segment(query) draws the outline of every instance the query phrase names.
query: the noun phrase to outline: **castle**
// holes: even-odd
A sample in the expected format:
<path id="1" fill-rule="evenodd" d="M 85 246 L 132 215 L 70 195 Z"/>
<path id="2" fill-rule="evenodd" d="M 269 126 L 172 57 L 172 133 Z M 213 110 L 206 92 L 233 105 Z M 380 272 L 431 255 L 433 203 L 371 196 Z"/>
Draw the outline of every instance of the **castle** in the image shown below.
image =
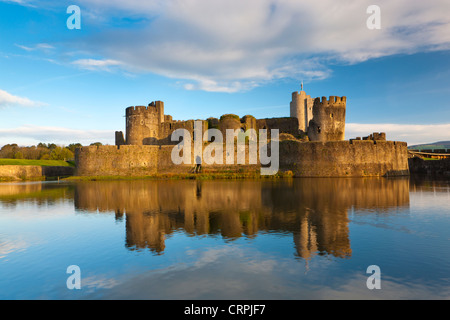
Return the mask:
<path id="1" fill-rule="evenodd" d="M 250 115 L 246 115 L 241 118 L 232 114 L 225 114 L 219 119 L 211 117 L 204 121 L 203 129 L 217 128 L 225 134 L 227 129 L 247 131 L 249 129 L 267 129 L 270 133 L 270 129 L 278 129 L 280 133 L 290 134 L 294 137 L 303 137 L 307 136 L 309 141 L 344 141 L 345 132 L 346 97 L 329 96 L 329 100 L 325 97 L 312 99 L 303 91 L 292 93 L 292 100 L 290 104 L 290 117 L 257 119 Z M 116 131 L 116 145 L 165 145 L 172 144 L 170 136 L 177 129 L 185 129 L 194 135 L 194 120 L 180 121 L 173 120 L 171 115 L 164 115 L 164 101 L 155 101 L 146 106 L 126 107 L 126 136 L 120 131 Z"/>
<path id="2" fill-rule="evenodd" d="M 181 121 L 173 120 L 172 116 L 164 114 L 164 101 L 155 101 L 145 106 L 126 107 L 126 135 L 121 131 L 115 132 L 115 146 L 92 146 L 79 148 L 75 154 L 78 175 L 152 175 L 162 173 L 188 173 L 192 168 L 188 165 L 175 165 L 170 158 L 171 152 L 176 143 L 170 138 L 176 129 L 185 129 L 195 138 L 195 121 L 201 121 L 203 133 L 208 129 L 217 129 L 225 135 L 228 128 L 238 132 L 245 132 L 250 129 L 260 130 L 267 129 L 269 136 L 272 129 L 279 129 L 279 158 L 281 171 L 290 171 L 296 177 L 363 176 L 408 175 L 407 146 L 405 142 L 387 141 L 385 133 L 374 133 L 364 138 L 345 140 L 346 97 L 331 96 L 313 99 L 303 91 L 303 84 L 301 92 L 292 92 L 289 117 L 257 119 L 251 115 L 239 116 L 232 114 L 226 114 L 218 118 L 211 117 L 205 120 L 191 120 Z M 256 171 L 263 165 L 259 162 L 250 164 L 205 165 L 205 170 L 210 172 L 237 171 Z M 248 148 L 244 151 L 248 155 Z"/>

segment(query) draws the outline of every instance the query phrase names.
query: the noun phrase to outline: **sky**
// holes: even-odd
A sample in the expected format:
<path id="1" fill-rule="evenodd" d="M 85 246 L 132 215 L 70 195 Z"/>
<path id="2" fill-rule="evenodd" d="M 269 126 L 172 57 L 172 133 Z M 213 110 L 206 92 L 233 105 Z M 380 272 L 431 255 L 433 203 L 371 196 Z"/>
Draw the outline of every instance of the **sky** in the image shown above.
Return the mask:
<path id="1" fill-rule="evenodd" d="M 158 100 L 164 101 L 165 113 L 177 120 L 204 119 L 230 113 L 242 116 L 249 114 L 257 118 L 288 117 L 292 91 L 299 91 L 301 82 L 310 97 L 347 96 L 346 139 L 368 135 L 373 132 L 386 132 L 388 140 L 406 141 L 410 145 L 450 140 L 450 0 L 417 1 L 407 0 L 338 0 L 305 1 L 299 0 L 89 0 L 67 1 L 31 0 L 0 0 L 0 146 L 11 143 L 28 146 L 42 142 L 63 145 L 78 143 L 85 145 L 95 142 L 114 145 L 114 131 L 125 131 L 125 108 Z M 79 6 L 79 15 L 67 8 L 72 5 Z M 372 5 L 378 5 L 379 13 L 367 9 Z M 74 22 L 79 22 L 80 29 L 72 28 Z"/>

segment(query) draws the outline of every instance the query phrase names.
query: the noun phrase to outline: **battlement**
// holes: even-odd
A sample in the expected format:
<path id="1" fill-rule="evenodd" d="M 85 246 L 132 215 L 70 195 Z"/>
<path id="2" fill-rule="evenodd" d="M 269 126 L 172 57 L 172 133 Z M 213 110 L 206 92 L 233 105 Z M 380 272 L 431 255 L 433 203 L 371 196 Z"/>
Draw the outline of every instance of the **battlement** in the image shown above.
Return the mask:
<path id="1" fill-rule="evenodd" d="M 328 97 L 322 96 L 321 100 L 319 97 L 315 98 L 314 103 L 316 104 L 329 105 L 333 105 L 339 107 L 345 107 L 346 105 L 346 96 L 338 97 L 340 96 L 329 96 L 329 99 L 326 98 Z"/>
<path id="2" fill-rule="evenodd" d="M 154 106 L 132 106 L 127 108 L 126 109 L 126 116 L 133 115 L 140 115 L 146 113 L 155 113 L 155 115 L 158 111 L 156 107 Z"/>
<path id="3" fill-rule="evenodd" d="M 153 101 L 155 102 L 151 102 L 148 106 L 131 106 L 127 108 L 126 109 L 126 116 L 133 115 L 140 115 L 148 113 L 161 113 L 161 110 L 163 115 L 164 105 L 162 101 Z"/>

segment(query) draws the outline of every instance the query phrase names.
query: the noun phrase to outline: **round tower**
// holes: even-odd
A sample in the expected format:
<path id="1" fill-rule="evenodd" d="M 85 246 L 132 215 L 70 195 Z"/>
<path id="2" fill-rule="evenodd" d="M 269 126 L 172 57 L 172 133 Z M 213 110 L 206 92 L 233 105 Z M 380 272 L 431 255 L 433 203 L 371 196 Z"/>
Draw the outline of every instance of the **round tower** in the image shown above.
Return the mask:
<path id="1" fill-rule="evenodd" d="M 306 132 L 305 119 L 305 104 L 306 94 L 303 90 L 299 92 L 293 92 L 292 95 L 292 100 L 290 103 L 290 117 L 298 118 L 299 130 Z"/>
<path id="2" fill-rule="evenodd" d="M 159 137 L 159 130 L 164 114 L 162 102 L 159 101 L 153 102 L 146 107 L 144 106 L 128 107 L 126 110 L 126 144 L 131 145 L 146 145 L 157 144 Z"/>
<path id="3" fill-rule="evenodd" d="M 312 118 L 313 99 L 303 91 L 303 86 L 301 92 L 292 92 L 292 100 L 290 103 L 290 117 L 298 118 L 298 129 L 306 133 L 308 128 L 309 122 Z"/>
<path id="4" fill-rule="evenodd" d="M 310 141 L 337 141 L 345 139 L 345 125 L 346 103 L 346 96 L 342 97 L 330 96 L 328 101 L 326 97 L 318 98 L 314 99 L 313 112 L 313 119 L 309 122 L 308 135 Z"/>
<path id="5" fill-rule="evenodd" d="M 239 116 L 232 114 L 225 114 L 220 117 L 219 124 L 219 130 L 221 131 L 224 138 L 225 140 L 226 134 L 226 130 L 228 129 L 232 129 L 233 131 L 241 129 L 242 126 L 240 120 Z"/>
<path id="6" fill-rule="evenodd" d="M 257 122 L 255 117 L 251 115 L 245 115 L 245 116 L 241 118 L 241 122 L 243 125 L 243 129 L 246 131 L 250 129 L 257 129 Z"/>

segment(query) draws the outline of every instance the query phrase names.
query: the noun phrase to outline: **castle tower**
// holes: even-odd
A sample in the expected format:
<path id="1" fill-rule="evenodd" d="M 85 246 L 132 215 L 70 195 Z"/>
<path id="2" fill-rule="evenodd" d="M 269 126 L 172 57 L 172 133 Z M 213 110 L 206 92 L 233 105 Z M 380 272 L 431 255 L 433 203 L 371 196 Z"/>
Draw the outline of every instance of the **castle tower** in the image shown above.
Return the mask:
<path id="1" fill-rule="evenodd" d="M 313 109 L 313 119 L 309 122 L 308 135 L 310 141 L 337 141 L 345 139 L 345 125 L 346 103 L 346 96 L 340 97 L 330 96 L 328 101 L 326 97 L 322 97 L 322 102 L 319 97 L 314 100 Z"/>
<path id="2" fill-rule="evenodd" d="M 313 112 L 312 112 L 314 100 L 308 95 L 303 90 L 303 83 L 302 83 L 300 92 L 292 92 L 292 100 L 290 103 L 290 117 L 294 117 L 298 119 L 299 126 L 299 130 L 300 130 L 306 133 L 308 128 L 309 122 L 313 116 Z"/>
<path id="3" fill-rule="evenodd" d="M 126 110 L 126 144 L 131 145 L 142 145 L 157 144 L 159 137 L 159 130 L 164 120 L 164 104 L 161 100 L 150 103 L 147 107 L 143 106 L 129 107 Z"/>

